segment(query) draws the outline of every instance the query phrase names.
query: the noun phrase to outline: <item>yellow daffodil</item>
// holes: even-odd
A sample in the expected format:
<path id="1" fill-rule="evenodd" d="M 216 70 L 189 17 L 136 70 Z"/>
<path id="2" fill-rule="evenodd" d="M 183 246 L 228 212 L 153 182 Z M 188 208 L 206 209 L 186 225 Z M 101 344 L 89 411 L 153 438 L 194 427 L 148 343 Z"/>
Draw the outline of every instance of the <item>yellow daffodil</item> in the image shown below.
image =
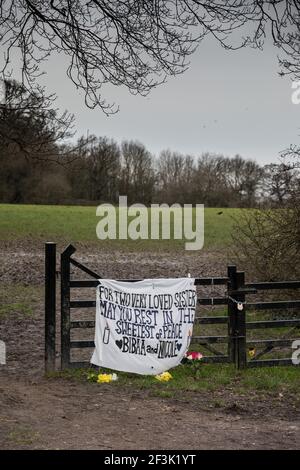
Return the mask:
<path id="1" fill-rule="evenodd" d="M 99 374 L 98 376 L 97 383 L 108 383 L 112 381 L 112 375 L 110 374 Z"/>
<path id="2" fill-rule="evenodd" d="M 251 358 L 255 356 L 256 352 L 255 348 L 249 348 L 248 354 L 250 358 L 251 356 Z"/>
<path id="3" fill-rule="evenodd" d="M 172 379 L 172 375 L 168 372 L 164 372 L 160 374 L 155 376 L 156 379 L 163 382 L 170 381 L 168 380 Z"/>
<path id="4" fill-rule="evenodd" d="M 103 373 L 105 374 L 99 374 L 97 379 L 97 383 L 111 383 L 109 382 L 113 381 L 117 380 L 117 375 L 115 373 L 111 374 L 107 374 Z"/>

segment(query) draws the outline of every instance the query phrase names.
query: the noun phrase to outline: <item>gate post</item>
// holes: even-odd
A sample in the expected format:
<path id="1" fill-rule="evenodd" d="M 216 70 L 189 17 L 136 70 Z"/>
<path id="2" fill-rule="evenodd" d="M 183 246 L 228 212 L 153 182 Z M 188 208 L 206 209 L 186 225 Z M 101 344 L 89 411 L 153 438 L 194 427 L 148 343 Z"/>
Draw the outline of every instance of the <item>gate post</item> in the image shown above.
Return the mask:
<path id="1" fill-rule="evenodd" d="M 228 302 L 228 354 L 230 362 L 236 363 L 237 350 L 236 349 L 236 319 L 235 304 L 229 297 Z M 230 292 L 236 289 L 236 276 L 237 268 L 233 264 L 228 267 L 228 283 L 227 285 L 228 295 L 230 295 Z"/>
<path id="2" fill-rule="evenodd" d="M 228 266 L 228 295 L 233 298 L 228 298 L 228 335 L 229 339 L 228 346 L 228 354 L 230 361 L 234 363 L 238 369 L 246 367 L 247 362 L 246 357 L 246 328 L 245 301 L 245 293 L 239 292 L 237 291 L 245 285 L 245 272 L 237 272 L 236 266 Z M 243 303 L 243 310 L 238 309 L 238 302 Z"/>
<path id="3" fill-rule="evenodd" d="M 45 245 L 45 372 L 55 371 L 56 341 L 56 244 L 48 241 Z"/>
<path id="4" fill-rule="evenodd" d="M 238 369 L 245 368 L 247 364 L 246 349 L 246 314 L 245 297 L 245 293 L 238 293 L 235 297 L 237 301 L 243 303 L 243 309 L 241 310 L 238 309 L 236 303 L 235 305 L 237 321 L 237 365 Z M 237 285 L 237 289 L 242 288 L 245 283 L 245 272 L 236 272 Z"/>
<path id="5" fill-rule="evenodd" d="M 61 369 L 68 368 L 70 364 L 70 256 L 77 250 L 70 244 L 61 255 Z"/>

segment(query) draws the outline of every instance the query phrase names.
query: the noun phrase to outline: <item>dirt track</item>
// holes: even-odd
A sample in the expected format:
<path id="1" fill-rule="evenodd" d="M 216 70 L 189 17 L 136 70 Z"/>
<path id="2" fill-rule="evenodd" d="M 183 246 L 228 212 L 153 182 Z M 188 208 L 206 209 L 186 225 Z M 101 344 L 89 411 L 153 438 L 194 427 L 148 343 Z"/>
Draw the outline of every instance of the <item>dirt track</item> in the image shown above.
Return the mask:
<path id="1" fill-rule="evenodd" d="M 101 386 L 64 379 L 44 379 L 43 374 L 43 312 L 42 289 L 44 261 L 42 247 L 34 252 L 29 243 L 22 246 L 10 245 L 1 247 L 0 281 L 8 286 L 13 283 L 40 287 L 37 301 L 34 305 L 34 316 L 25 318 L 17 313 L 6 318 L 0 318 L 0 339 L 6 341 L 8 353 L 7 366 L 0 366 L 0 448 L 5 449 L 222 449 L 294 449 L 300 446 L 300 411 L 294 405 L 291 397 L 285 403 L 277 397 L 263 401 L 254 396 L 240 397 L 226 391 L 218 393 L 217 398 L 208 394 L 187 394 L 174 399 L 156 397 L 143 390 L 123 389 L 106 385 Z M 190 272 L 192 276 L 209 275 L 225 275 L 226 260 L 215 254 L 184 255 L 144 253 L 105 253 L 85 248 L 76 257 L 109 277 L 123 277 L 179 276 Z M 216 409 L 210 404 L 221 395 L 225 405 L 220 409 Z"/>
<path id="2" fill-rule="evenodd" d="M 146 397 L 143 392 L 121 391 L 108 385 L 100 388 L 96 385 L 73 383 L 63 380 L 40 380 L 33 383 L 5 380 L 1 384 L 1 423 L 0 432 L 1 448 L 62 449 L 221 449 L 254 449 L 275 448 L 294 449 L 299 447 L 300 420 L 252 415 L 246 411 L 241 413 L 229 409 L 225 412 L 203 410 L 190 403 L 182 403 L 175 400 Z"/>

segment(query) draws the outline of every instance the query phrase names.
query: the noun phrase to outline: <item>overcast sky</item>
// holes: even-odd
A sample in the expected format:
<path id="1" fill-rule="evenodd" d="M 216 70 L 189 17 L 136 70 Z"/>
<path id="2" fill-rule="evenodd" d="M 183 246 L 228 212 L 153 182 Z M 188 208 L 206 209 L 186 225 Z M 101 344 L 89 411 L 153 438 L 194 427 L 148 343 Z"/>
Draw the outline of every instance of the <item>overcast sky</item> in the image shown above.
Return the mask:
<path id="1" fill-rule="evenodd" d="M 157 155 L 163 149 L 168 148 L 197 156 L 205 151 L 222 153 L 230 157 L 238 153 L 244 157 L 254 159 L 262 164 L 278 160 L 278 153 L 292 143 L 299 143 L 300 125 L 300 105 L 293 104 L 291 100 L 291 78 L 280 78 L 278 74 L 279 69 L 276 55 L 278 51 L 268 44 L 263 52 L 251 49 L 229 52 L 224 50 L 212 40 L 206 39 L 191 58 L 190 69 L 182 75 L 171 79 L 165 84 L 152 91 L 147 98 L 131 95 L 121 87 L 110 90 L 109 97 L 121 106 L 119 113 L 107 118 L 101 110 L 91 110 L 85 107 L 84 100 L 65 74 L 67 63 L 62 55 L 52 57 L 46 66 L 47 75 L 43 79 L 48 86 L 49 91 L 55 91 L 58 96 L 57 104 L 75 114 L 78 136 L 87 133 L 111 137 L 120 142 L 124 139 L 140 140 L 150 151 Z"/>

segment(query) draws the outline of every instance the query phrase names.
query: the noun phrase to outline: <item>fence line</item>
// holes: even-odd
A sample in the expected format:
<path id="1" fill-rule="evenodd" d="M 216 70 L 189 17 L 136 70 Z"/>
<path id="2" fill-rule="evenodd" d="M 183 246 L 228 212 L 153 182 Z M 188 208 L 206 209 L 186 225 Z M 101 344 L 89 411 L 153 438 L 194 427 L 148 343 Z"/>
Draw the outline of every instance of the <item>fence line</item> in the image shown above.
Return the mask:
<path id="1" fill-rule="evenodd" d="M 246 311 L 257 310 L 300 308 L 300 300 L 292 300 L 264 302 L 246 302 L 246 297 L 259 291 L 288 289 L 292 290 L 300 288 L 300 281 L 264 282 L 245 283 L 245 273 L 237 270 L 236 266 L 228 266 L 228 277 L 204 277 L 195 279 L 195 285 L 207 287 L 214 286 L 226 286 L 226 297 L 216 297 L 198 298 L 198 304 L 206 306 L 214 306 L 227 305 L 227 316 L 196 316 L 195 323 L 203 325 L 227 325 L 227 335 L 193 336 L 192 342 L 202 346 L 214 355 L 204 357 L 202 362 L 234 363 L 237 368 L 292 364 L 291 358 L 271 359 L 261 359 L 262 356 L 279 347 L 286 347 L 296 338 L 262 339 L 255 339 L 247 340 L 247 330 L 267 328 L 276 328 L 291 327 L 295 330 L 300 327 L 300 318 L 272 320 L 246 321 Z M 72 257 L 76 250 L 75 246 L 69 245 L 61 254 L 60 258 L 61 330 L 61 368 L 89 366 L 89 362 L 71 362 L 71 350 L 94 347 L 94 340 L 71 340 L 71 329 L 90 329 L 95 327 L 95 320 L 81 320 L 71 321 L 71 309 L 95 308 L 96 304 L 95 300 L 71 300 L 71 288 L 95 288 L 98 284 L 99 275 Z M 55 335 L 56 321 L 56 243 L 46 243 L 45 248 L 45 368 L 47 372 L 55 369 L 56 341 Z M 71 265 L 93 278 L 79 280 L 71 279 Z M 247 350 L 251 347 L 265 347 L 249 359 Z M 220 351 L 212 345 L 227 344 L 227 355 Z M 138 278 L 124 281 L 137 282 Z"/>

